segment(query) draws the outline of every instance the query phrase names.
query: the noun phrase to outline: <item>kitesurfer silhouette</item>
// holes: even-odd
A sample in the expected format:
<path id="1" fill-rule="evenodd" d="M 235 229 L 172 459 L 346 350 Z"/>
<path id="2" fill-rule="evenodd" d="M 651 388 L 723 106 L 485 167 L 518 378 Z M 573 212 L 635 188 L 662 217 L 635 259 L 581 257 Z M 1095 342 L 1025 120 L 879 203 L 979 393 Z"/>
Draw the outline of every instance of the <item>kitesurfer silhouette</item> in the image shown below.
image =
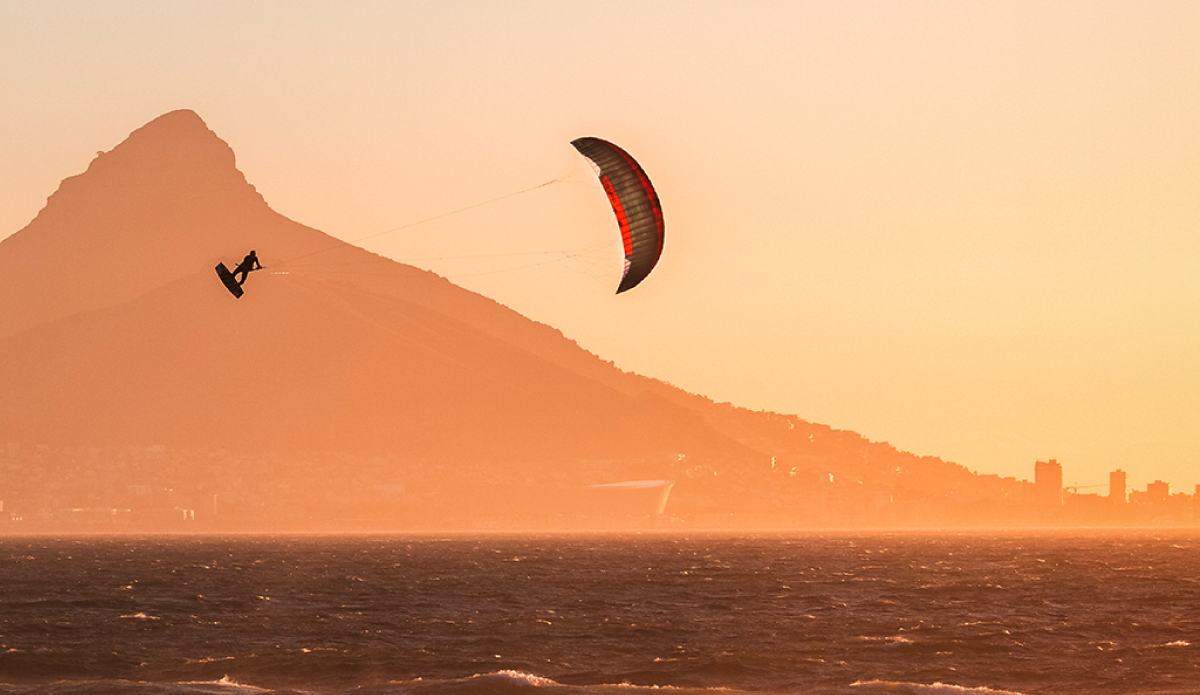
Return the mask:
<path id="1" fill-rule="evenodd" d="M 237 280 L 238 286 L 243 285 L 249 273 L 254 270 L 262 269 L 256 254 L 255 250 L 250 250 L 241 263 L 233 269 L 232 274 Z M 240 279 L 236 278 L 240 273 Z"/>

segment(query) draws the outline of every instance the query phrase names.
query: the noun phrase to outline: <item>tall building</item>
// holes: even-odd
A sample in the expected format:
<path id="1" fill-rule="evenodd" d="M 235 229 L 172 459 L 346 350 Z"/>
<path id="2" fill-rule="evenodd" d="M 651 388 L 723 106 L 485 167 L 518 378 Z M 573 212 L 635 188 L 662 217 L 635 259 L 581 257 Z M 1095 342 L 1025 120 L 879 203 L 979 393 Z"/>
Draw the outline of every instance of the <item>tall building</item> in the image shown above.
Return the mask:
<path id="1" fill-rule="evenodd" d="M 1169 483 L 1159 480 L 1157 480 L 1147 485 L 1147 495 L 1151 503 L 1156 503 L 1166 502 L 1170 495 Z"/>
<path id="2" fill-rule="evenodd" d="M 1063 503 L 1063 477 L 1062 466 L 1054 458 L 1047 461 L 1036 461 L 1035 466 L 1034 486 L 1036 504 L 1040 507 L 1061 507 Z"/>
<path id="3" fill-rule="evenodd" d="M 1124 504 L 1127 500 L 1127 475 L 1122 469 L 1118 469 L 1110 472 L 1109 495 L 1109 500 L 1116 504 Z"/>

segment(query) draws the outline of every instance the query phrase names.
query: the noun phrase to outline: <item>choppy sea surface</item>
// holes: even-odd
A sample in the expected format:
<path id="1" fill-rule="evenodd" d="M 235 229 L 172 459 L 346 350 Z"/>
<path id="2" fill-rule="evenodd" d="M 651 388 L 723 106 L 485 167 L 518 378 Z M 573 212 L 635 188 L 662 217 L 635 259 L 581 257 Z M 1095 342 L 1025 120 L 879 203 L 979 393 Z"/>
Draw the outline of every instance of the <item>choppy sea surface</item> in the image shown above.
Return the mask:
<path id="1" fill-rule="evenodd" d="M 269 537 L 0 537 L 0 695 L 336 693 L 433 695 L 647 693 L 1063 693 L 1200 693 L 1200 533 L 1130 531 L 1105 533 L 829 534 L 753 536 Z"/>

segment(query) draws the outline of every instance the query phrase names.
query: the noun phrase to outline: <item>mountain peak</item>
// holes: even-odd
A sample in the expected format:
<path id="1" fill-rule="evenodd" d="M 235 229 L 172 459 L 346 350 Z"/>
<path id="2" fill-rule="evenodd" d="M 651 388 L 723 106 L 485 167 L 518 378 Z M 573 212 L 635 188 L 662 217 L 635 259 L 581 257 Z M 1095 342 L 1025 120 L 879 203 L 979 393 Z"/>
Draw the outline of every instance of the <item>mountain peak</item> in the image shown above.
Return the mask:
<path id="1" fill-rule="evenodd" d="M 201 117 L 194 111 L 190 109 L 179 109 L 165 113 L 139 128 L 137 132 L 160 127 L 170 127 L 201 128 L 208 130 L 207 126 Z"/>
<path id="2" fill-rule="evenodd" d="M 185 149 L 195 152 L 208 152 L 211 157 L 225 164 L 233 164 L 233 150 L 213 132 L 196 112 L 185 109 L 181 109 L 163 114 L 135 130 L 121 143 L 109 153 L 102 153 L 101 157 L 112 153 L 163 150 L 177 151 Z"/>
<path id="3" fill-rule="evenodd" d="M 215 134 L 194 111 L 184 109 L 170 112 L 156 118 L 131 133 L 125 140 L 108 152 L 99 153 L 83 175 L 66 179 L 61 190 L 74 188 L 77 183 L 91 182 L 107 190 L 107 184 L 117 183 L 127 190 L 130 185 L 145 193 L 190 191 L 188 198 L 203 193 L 253 193 L 253 189 L 237 169 L 233 149 Z"/>
<path id="4" fill-rule="evenodd" d="M 283 238 L 311 237 L 309 246 L 325 242 L 316 230 L 304 230 L 273 212 L 236 166 L 233 148 L 214 133 L 194 111 L 184 109 L 168 112 L 143 125 L 110 150 L 99 153 L 83 173 L 65 178 L 30 225 L 0 241 L 0 296 L 26 298 L 0 307 L 0 336 L 69 314 L 128 300 L 148 290 L 203 268 L 210 269 L 218 259 L 239 258 L 249 248 L 282 249 Z"/>
<path id="5" fill-rule="evenodd" d="M 134 131 L 112 151 L 160 148 L 176 149 L 182 146 L 200 147 L 227 152 L 232 156 L 232 149 L 213 132 L 196 112 L 186 109 L 181 109 L 166 113 L 155 118 Z"/>

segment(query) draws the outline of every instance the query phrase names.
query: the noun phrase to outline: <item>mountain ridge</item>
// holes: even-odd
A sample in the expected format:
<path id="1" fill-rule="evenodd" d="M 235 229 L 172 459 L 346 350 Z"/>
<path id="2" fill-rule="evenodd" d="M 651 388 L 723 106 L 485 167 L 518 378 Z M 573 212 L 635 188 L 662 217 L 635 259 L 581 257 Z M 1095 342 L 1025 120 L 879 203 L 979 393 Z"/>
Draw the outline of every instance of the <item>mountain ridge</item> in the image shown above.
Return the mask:
<path id="1" fill-rule="evenodd" d="M 780 489 L 800 500 L 818 488 L 900 485 L 935 493 L 943 479 L 966 484 L 972 475 L 960 466 L 913 455 L 792 416 L 748 411 L 675 388 L 666 382 L 620 370 L 549 327 L 432 273 L 378 256 L 278 214 L 236 168 L 235 153 L 192 112 L 181 109 L 152 120 L 59 187 L 30 225 L 0 242 L 0 293 L 15 300 L 0 306 L 0 408 L 0 442 L 135 451 L 148 446 L 180 451 L 224 450 L 227 457 L 325 456 L 322 472 L 276 471 L 292 485 L 320 490 L 334 460 L 350 455 L 361 470 L 335 469 L 353 478 L 370 467 L 376 486 L 423 461 L 422 485 L 432 489 L 515 480 L 597 482 L 650 477 L 678 480 L 676 497 L 695 510 L 758 510 L 781 506 Z M 249 248 L 257 249 L 266 269 L 251 274 L 244 298 L 232 299 L 211 270 L 216 261 L 237 258 Z M 211 459 L 203 457 L 182 467 L 184 478 L 210 480 Z M 341 274 L 344 265 L 370 264 L 372 273 Z M 286 262 L 318 254 L 323 262 L 310 267 Z M 239 477 L 265 476 L 247 462 Z M 380 457 L 399 462 L 389 468 L 372 467 Z"/>

